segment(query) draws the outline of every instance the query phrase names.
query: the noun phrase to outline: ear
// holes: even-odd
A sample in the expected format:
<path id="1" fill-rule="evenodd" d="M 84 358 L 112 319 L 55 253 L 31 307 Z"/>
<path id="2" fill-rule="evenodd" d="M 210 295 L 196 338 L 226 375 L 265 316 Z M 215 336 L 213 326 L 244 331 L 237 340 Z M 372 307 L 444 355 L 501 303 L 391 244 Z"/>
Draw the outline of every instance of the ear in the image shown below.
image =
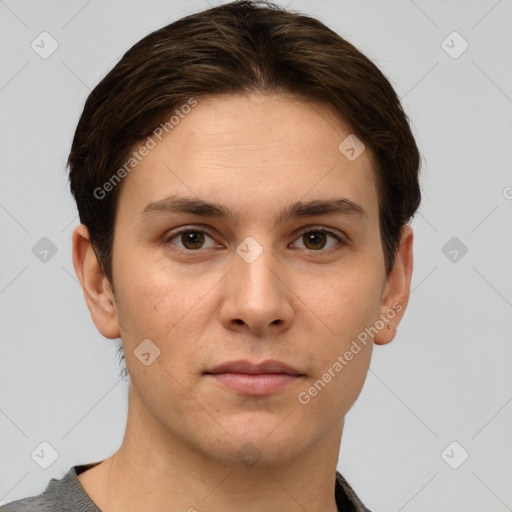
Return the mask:
<path id="1" fill-rule="evenodd" d="M 387 344 L 394 339 L 398 325 L 405 312 L 409 300 L 410 288 L 413 266 L 413 235 L 412 228 L 408 225 L 404 225 L 402 229 L 399 247 L 395 256 L 395 260 L 394 265 L 385 285 L 380 311 L 380 317 L 385 325 L 374 337 L 374 343 L 381 345 Z"/>
<path id="2" fill-rule="evenodd" d="M 94 323 L 103 336 L 110 339 L 120 338 L 120 333 L 115 298 L 108 280 L 105 276 L 91 244 L 89 233 L 85 225 L 81 224 L 74 229 L 72 237 L 72 251 L 74 268 L 83 290 L 85 299 Z"/>

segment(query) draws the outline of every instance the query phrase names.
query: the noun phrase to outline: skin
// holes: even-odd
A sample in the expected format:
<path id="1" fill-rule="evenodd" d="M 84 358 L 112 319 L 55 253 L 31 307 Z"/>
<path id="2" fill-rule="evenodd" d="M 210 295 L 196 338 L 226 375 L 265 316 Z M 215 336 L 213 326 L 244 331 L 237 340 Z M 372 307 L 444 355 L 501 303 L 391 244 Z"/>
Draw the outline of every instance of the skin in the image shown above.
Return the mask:
<path id="1" fill-rule="evenodd" d="M 351 130 L 327 105 L 297 101 L 288 96 L 251 95 L 200 98 L 196 107 L 125 177 L 120 191 L 113 248 L 113 292 L 92 250 L 87 227 L 80 225 L 73 232 L 73 262 L 95 325 L 106 338 L 122 338 L 131 383 L 127 425 L 122 445 L 111 457 L 78 477 L 85 490 L 103 511 L 177 510 L 240 511 L 335 511 L 334 481 L 345 415 L 361 392 L 368 371 L 373 345 L 390 343 L 396 332 L 384 327 L 306 406 L 297 401 L 298 394 L 312 386 L 363 331 L 399 302 L 401 309 L 389 322 L 395 329 L 404 314 L 410 290 L 413 234 L 410 226 L 404 226 L 392 273 L 386 277 L 380 234 L 374 156 L 368 147 L 355 161 L 349 161 L 337 148 Z M 275 358 L 297 368 L 304 376 L 277 392 L 257 397 L 236 393 L 203 374 L 214 365 L 243 358 L 256 363 Z M 161 211 L 142 215 L 147 204 L 178 194 L 224 204 L 236 213 L 233 220 Z M 346 198 L 363 207 L 365 215 L 349 214 L 323 215 L 275 221 L 283 208 L 297 201 Z M 160 356 L 147 367 L 133 353 L 143 339 L 149 339 L 160 349 Z M 235 250 L 250 235 L 264 250 L 256 260 L 248 264 Z M 187 242 L 182 236 L 171 237 L 173 229 L 185 226 L 204 234 L 204 244 Z M 248 443 L 253 443 L 262 458 L 250 468 L 236 454 Z M 318 233 L 320 227 L 337 233 L 345 243 Z M 321 237 L 310 242 L 299 230 L 306 227 Z"/>

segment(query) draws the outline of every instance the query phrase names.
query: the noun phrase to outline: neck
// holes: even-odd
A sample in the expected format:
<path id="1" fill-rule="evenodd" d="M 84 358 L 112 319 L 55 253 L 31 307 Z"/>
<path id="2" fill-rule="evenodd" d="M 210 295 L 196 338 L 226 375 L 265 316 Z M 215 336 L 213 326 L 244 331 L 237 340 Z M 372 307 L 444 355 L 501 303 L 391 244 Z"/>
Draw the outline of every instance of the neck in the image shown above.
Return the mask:
<path id="1" fill-rule="evenodd" d="M 116 453 L 94 468 L 82 474 L 79 478 L 86 491 L 100 509 L 106 512 L 152 510 L 200 512 L 205 509 L 214 512 L 248 511 L 291 512 L 309 510 L 337 511 L 334 495 L 336 466 L 340 447 L 343 421 L 314 445 L 284 463 L 278 465 L 264 463 L 265 457 L 250 467 L 237 460 L 217 460 L 191 446 L 156 422 L 137 399 L 130 386 L 128 417 L 123 443 Z"/>

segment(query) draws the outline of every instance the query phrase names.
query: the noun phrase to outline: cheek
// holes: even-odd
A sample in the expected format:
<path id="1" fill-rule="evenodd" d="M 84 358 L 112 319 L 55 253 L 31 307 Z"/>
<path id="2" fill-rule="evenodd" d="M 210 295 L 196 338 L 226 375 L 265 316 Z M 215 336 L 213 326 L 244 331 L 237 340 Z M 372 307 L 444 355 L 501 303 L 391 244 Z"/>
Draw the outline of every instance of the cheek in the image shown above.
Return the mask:
<path id="1" fill-rule="evenodd" d="M 175 324 L 198 304 L 208 287 L 208 277 L 203 275 L 192 275 L 189 271 L 185 272 L 181 270 L 179 265 L 172 265 L 165 259 L 165 255 L 154 256 L 148 251 L 133 252 L 131 257 L 118 262 L 118 276 L 124 276 L 116 281 L 116 287 L 120 297 L 118 304 L 118 311 L 120 320 L 125 322 L 126 330 L 135 331 L 139 334 L 152 335 L 157 339 L 161 339 Z"/>
<path id="2" fill-rule="evenodd" d="M 317 345 L 313 375 L 305 388 L 304 402 L 311 401 L 307 405 L 312 411 L 317 410 L 317 414 L 328 415 L 334 419 L 347 411 L 359 395 L 367 375 L 373 346 L 373 340 L 366 330 L 373 326 L 379 317 L 380 293 L 383 278 L 380 273 L 370 268 L 362 268 L 358 271 L 350 270 L 333 273 L 321 294 L 309 287 L 308 303 L 313 304 L 316 315 L 329 330 L 327 335 L 322 338 L 321 345 Z M 309 326 L 310 336 L 314 339 L 314 328 Z"/>
<path id="3" fill-rule="evenodd" d="M 332 356 L 328 364 L 324 365 L 319 372 L 300 389 L 296 399 L 299 410 L 303 419 L 301 428 L 304 435 L 320 436 L 341 422 L 360 394 L 367 375 L 371 357 L 372 345 L 362 345 L 357 353 L 352 355 L 350 362 L 343 358 L 343 363 L 336 359 L 338 355 L 343 357 L 345 350 L 336 351 L 336 355 Z"/>
<path id="4" fill-rule="evenodd" d="M 207 310 L 210 305 L 209 297 L 204 297 L 219 280 L 218 276 L 195 272 L 181 272 L 177 266 L 171 267 L 167 261 L 143 261 L 142 256 L 135 267 L 135 257 L 132 265 L 126 264 L 124 269 L 119 265 L 119 274 L 127 277 L 116 283 L 116 293 L 118 297 L 117 308 L 127 367 L 129 367 L 129 357 L 133 359 L 132 367 L 136 371 L 140 363 L 133 358 L 134 351 L 144 340 L 149 339 L 160 350 L 158 363 L 174 375 L 178 376 L 190 371 L 203 347 L 198 341 L 207 329 L 212 317 L 211 311 Z"/>
<path id="5" fill-rule="evenodd" d="M 359 267 L 349 266 L 334 271 L 318 286 L 312 287 L 311 282 L 303 282 L 301 288 L 301 296 L 305 298 L 304 302 L 311 305 L 318 318 L 323 320 L 337 343 L 345 343 L 358 335 L 360 331 L 373 324 L 378 317 L 384 277 L 382 273 L 378 271 L 374 265 L 360 265 Z"/>

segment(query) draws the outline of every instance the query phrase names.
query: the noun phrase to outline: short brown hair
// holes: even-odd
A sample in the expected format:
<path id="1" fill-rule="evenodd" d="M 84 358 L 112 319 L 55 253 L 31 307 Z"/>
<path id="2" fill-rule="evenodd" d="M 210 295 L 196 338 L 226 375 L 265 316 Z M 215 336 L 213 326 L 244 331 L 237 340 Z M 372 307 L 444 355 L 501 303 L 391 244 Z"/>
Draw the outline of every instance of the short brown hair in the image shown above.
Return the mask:
<path id="1" fill-rule="evenodd" d="M 222 5 L 180 19 L 146 36 L 126 52 L 122 58 L 89 95 L 75 133 L 68 161 L 71 189 L 77 203 L 80 220 L 89 230 L 92 244 L 106 276 L 113 286 L 112 250 L 117 200 L 121 183 L 99 199 L 96 192 L 126 163 L 134 146 L 149 135 L 172 112 L 192 98 L 198 99 L 202 96 L 251 93 L 290 94 L 303 100 L 327 103 L 347 122 L 353 132 L 376 155 L 380 229 L 386 272 L 391 272 L 403 225 L 411 219 L 420 203 L 420 192 L 418 180 L 420 157 L 407 117 L 393 88 L 381 71 L 355 47 L 315 18 L 289 11 L 268 1 L 243 0 Z"/>

